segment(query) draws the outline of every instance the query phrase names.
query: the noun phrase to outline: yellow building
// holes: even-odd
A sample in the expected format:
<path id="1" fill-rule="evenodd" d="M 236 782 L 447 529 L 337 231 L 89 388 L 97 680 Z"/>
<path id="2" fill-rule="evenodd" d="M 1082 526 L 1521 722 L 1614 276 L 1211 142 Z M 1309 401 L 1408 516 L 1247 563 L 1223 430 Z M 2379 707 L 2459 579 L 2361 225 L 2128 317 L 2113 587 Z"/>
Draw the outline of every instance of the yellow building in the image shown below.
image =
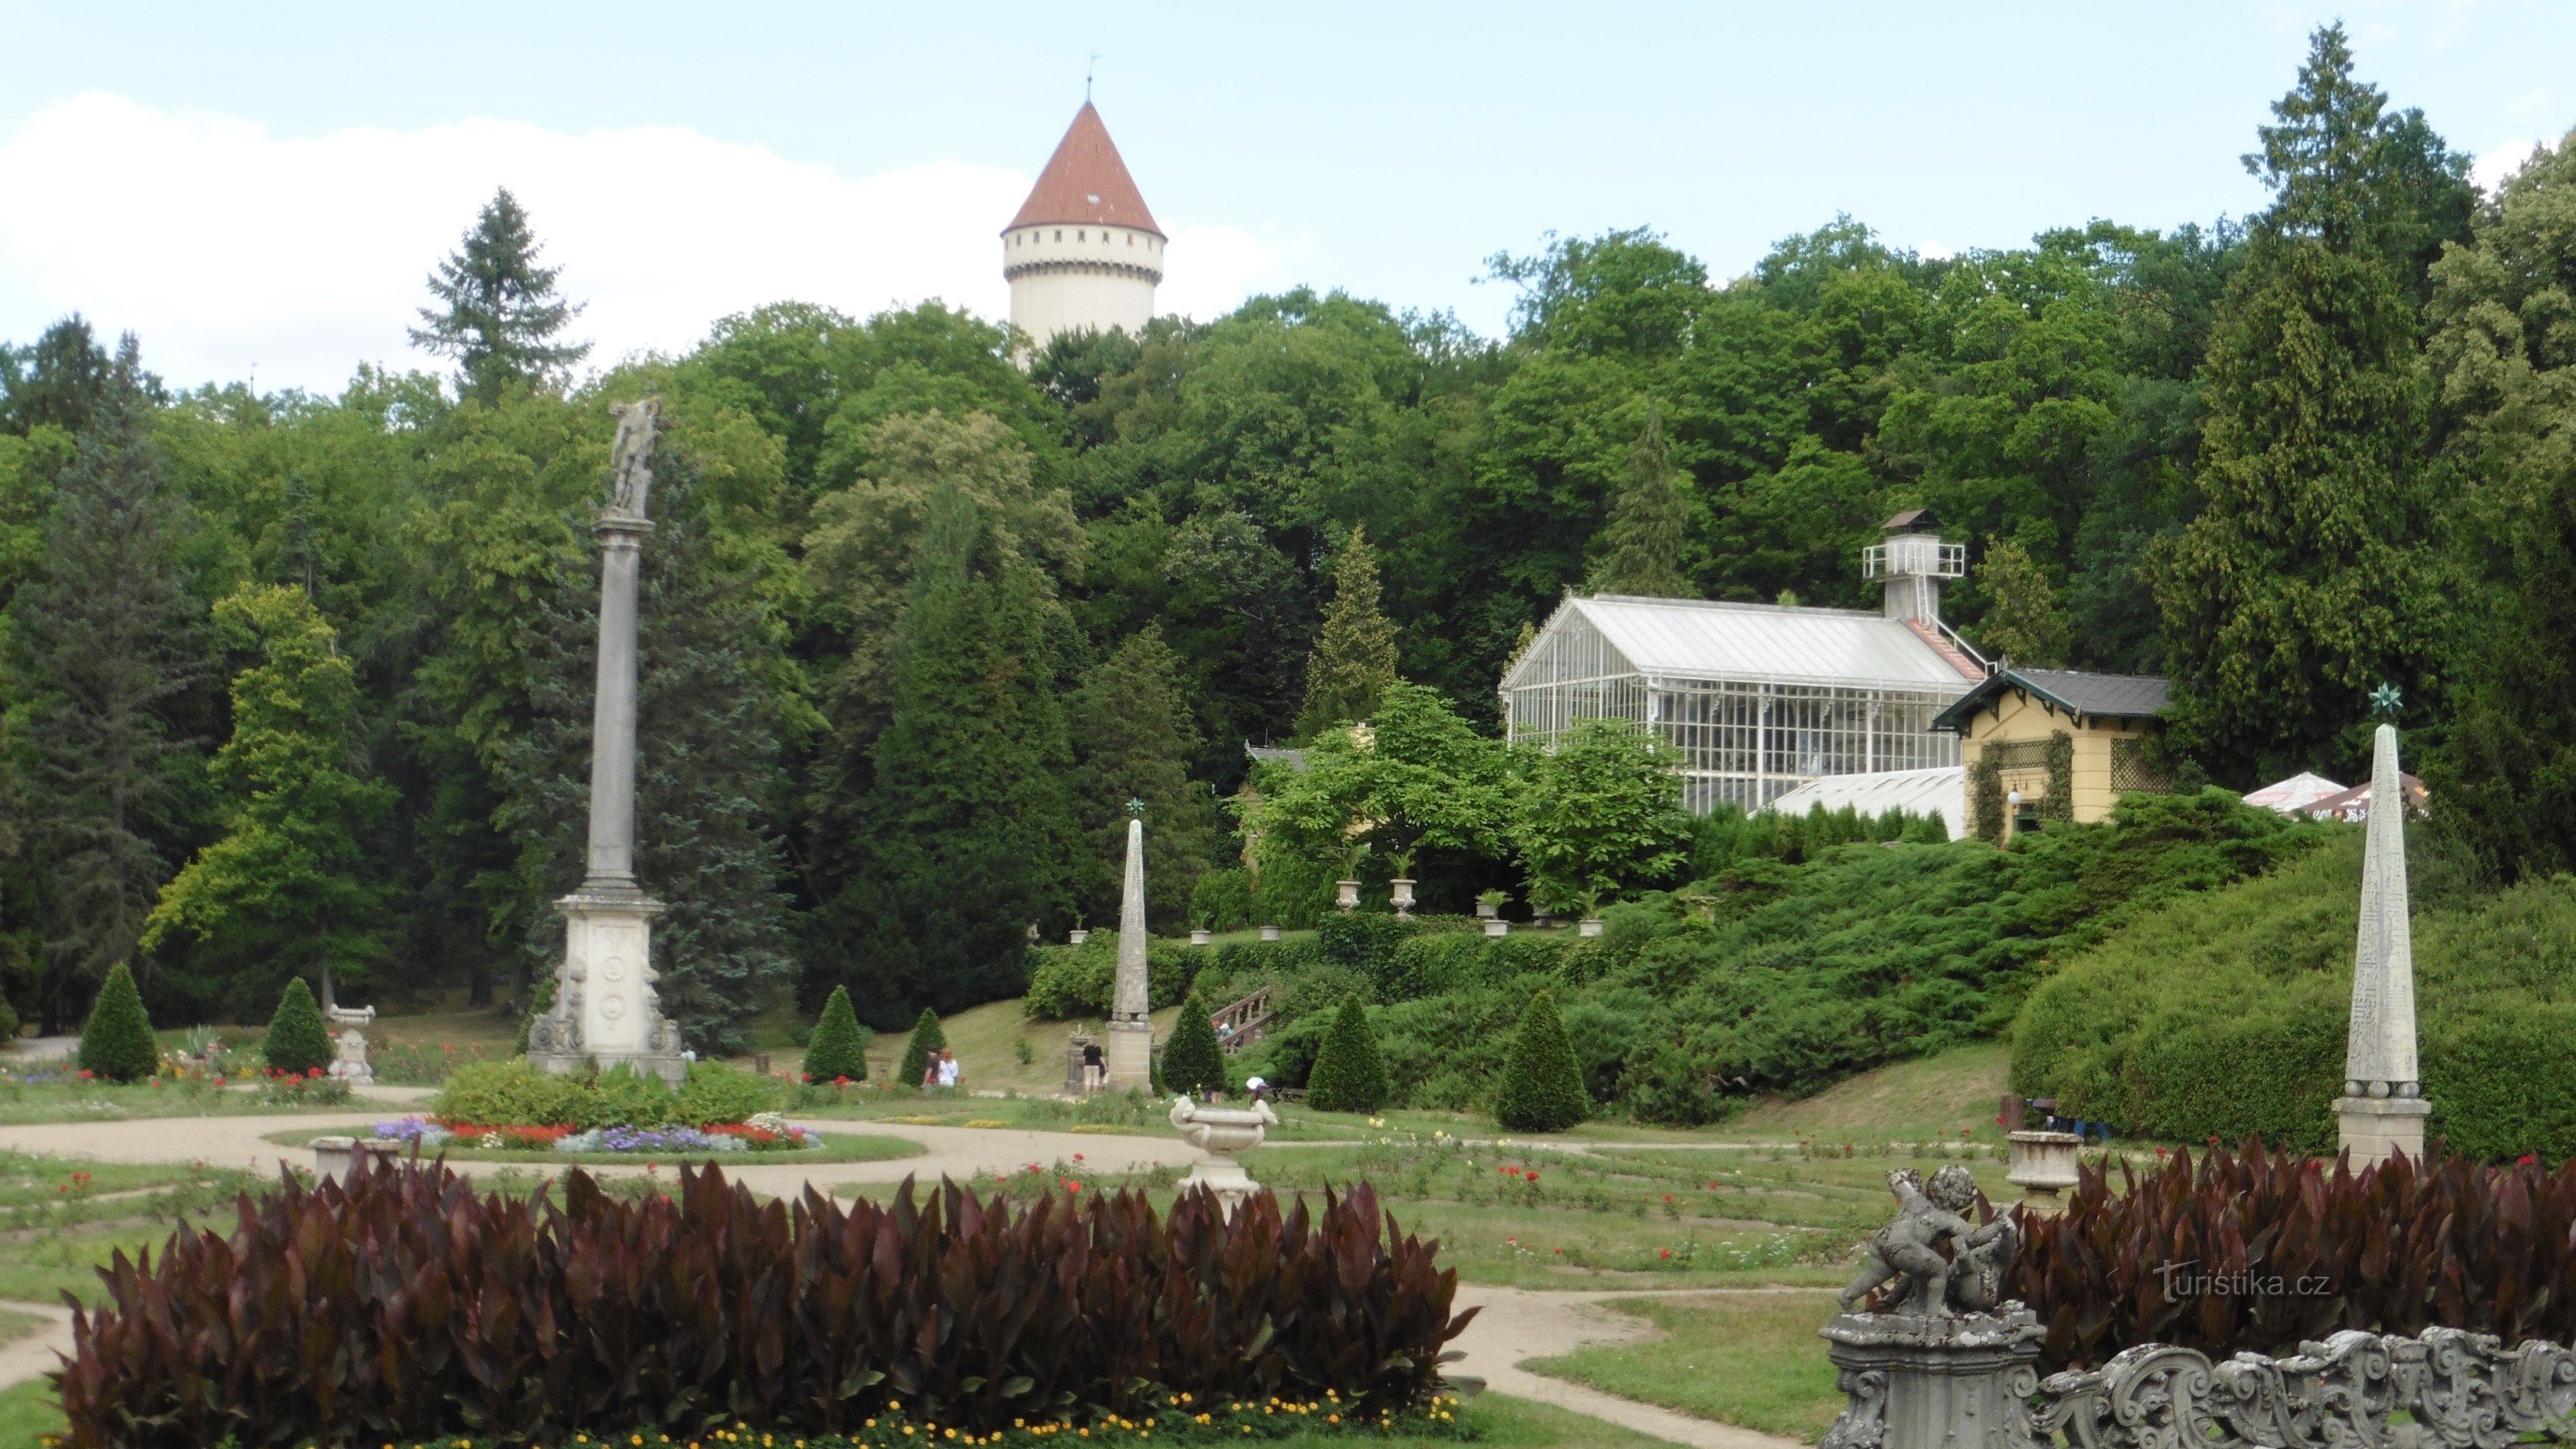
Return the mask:
<path id="1" fill-rule="evenodd" d="M 2004 667 L 1995 671 L 1934 719 L 1932 727 L 1961 736 L 1969 833 L 1999 840 L 2054 820 L 2096 821 L 2107 817 L 2123 792 L 2164 790 L 2167 784 L 2150 763 L 2144 746 L 2160 729 L 2169 689 L 2163 678 Z"/>

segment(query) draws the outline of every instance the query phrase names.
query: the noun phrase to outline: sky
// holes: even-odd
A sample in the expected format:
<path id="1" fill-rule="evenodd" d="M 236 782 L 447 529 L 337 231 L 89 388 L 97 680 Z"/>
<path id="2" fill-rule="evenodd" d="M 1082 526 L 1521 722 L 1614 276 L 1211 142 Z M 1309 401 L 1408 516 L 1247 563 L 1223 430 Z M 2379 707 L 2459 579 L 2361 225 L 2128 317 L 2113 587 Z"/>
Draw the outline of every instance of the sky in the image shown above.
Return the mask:
<path id="1" fill-rule="evenodd" d="M 359 364 L 438 367 L 405 341 L 429 273 L 501 185 L 526 205 L 599 365 L 643 351 L 683 352 L 725 315 L 792 298 L 860 314 L 935 297 L 997 319 L 1008 315 L 997 236 L 1083 98 L 1085 79 L 1146 200 L 1171 238 L 1162 310 L 1211 318 L 1253 293 L 1312 284 L 1502 331 L 1515 294 L 1485 277 L 1487 257 L 1615 228 L 1651 227 L 1727 278 L 1748 271 L 1775 242 L 1849 213 L 1896 246 L 1938 255 L 2024 244 L 2038 230 L 2100 218 L 2160 228 L 2257 210 L 2265 194 L 2239 163 L 2322 22 L 2348 23 L 2361 75 L 2426 116 L 2488 183 L 2576 124 L 2576 5 L 2469 0 L 2101 4 L 1306 4 L 1290 6 L 1075 4 L 134 4 L 79 6 L 0 0 L 0 341 L 26 341 L 67 311 L 140 336 L 147 365 L 178 386 L 239 380 L 336 392 Z"/>

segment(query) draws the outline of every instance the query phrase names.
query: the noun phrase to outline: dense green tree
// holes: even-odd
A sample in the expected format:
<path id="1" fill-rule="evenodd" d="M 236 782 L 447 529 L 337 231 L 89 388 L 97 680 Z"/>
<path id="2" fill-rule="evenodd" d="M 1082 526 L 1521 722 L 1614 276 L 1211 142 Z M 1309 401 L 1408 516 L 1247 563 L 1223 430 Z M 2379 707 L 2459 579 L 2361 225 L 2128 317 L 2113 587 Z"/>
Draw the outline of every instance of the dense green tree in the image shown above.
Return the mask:
<path id="1" fill-rule="evenodd" d="M 79 434 L 104 421 L 125 382 L 84 318 L 76 312 L 47 328 L 35 343 L 22 350 L 0 348 L 0 431 L 23 437 L 40 427 L 51 427 L 68 434 Z"/>
<path id="2" fill-rule="evenodd" d="M 2439 678 L 2435 663 L 2449 614 L 2444 579 L 2426 545 L 2433 527 L 2426 449 L 2429 401 L 2415 322 L 2391 231 L 2398 227 L 2386 166 L 2393 128 L 2380 91 L 2355 81 L 2340 28 L 2318 31 L 2297 88 L 2274 108 L 2280 124 L 2263 129 L 2263 150 L 2247 164 L 2275 192 L 2275 205 L 2256 221 L 2248 258 L 2225 301 L 2202 376 L 2210 402 L 2198 479 L 2204 509 L 2161 553 L 2157 586 L 2178 687 L 2171 731 L 2177 744 L 2222 778 L 2249 780 L 2357 752 L 2368 695 L 2385 682 L 2417 690 Z"/>
<path id="3" fill-rule="evenodd" d="M 1386 686 L 1369 729 L 1333 731 L 1315 738 L 1294 765 L 1269 768 L 1257 776 L 1258 798 L 1246 807 L 1245 829 L 1258 838 L 1265 871 L 1278 866 L 1332 880 L 1353 872 L 1354 851 L 1364 850 L 1384 860 L 1395 875 L 1410 876 L 1423 849 L 1492 858 L 1507 850 L 1506 764 L 1500 744 L 1478 734 L 1435 690 L 1398 680 Z"/>
<path id="4" fill-rule="evenodd" d="M 289 976 L 261 1043 L 263 1059 L 269 1071 L 301 1076 L 330 1066 L 335 1055 L 321 1008 L 303 976 Z"/>
<path id="5" fill-rule="evenodd" d="M 163 459 L 150 440 L 148 406 L 130 337 L 118 360 L 113 394 L 61 476 L 59 498 L 44 526 L 40 560 L 10 606 L 8 737 L 24 810 L 22 827 L 41 892 L 41 971 L 36 1011 L 43 1031 L 64 1031 L 108 969 L 131 960 L 172 859 L 188 844 L 190 799 L 199 763 L 175 725 L 202 665 L 194 638 L 204 608 L 189 595 L 186 504 L 170 488 Z"/>
<path id="6" fill-rule="evenodd" d="M 195 942 L 186 971 L 197 994 L 243 1011 L 275 989 L 280 974 L 319 980 L 330 1000 L 336 979 L 362 979 L 377 952 L 383 890 L 367 863 L 367 837 L 391 807 L 390 791 L 351 768 L 356 695 L 352 666 L 338 649 L 336 633 L 300 587 L 253 585 L 218 603 L 214 623 L 256 659 L 232 681 L 233 733 L 213 759 L 210 775 L 222 798 L 219 817 L 224 833 L 195 856 L 163 889 L 145 924 L 141 945 L 153 951 L 174 935 Z"/>
<path id="7" fill-rule="evenodd" d="M 1380 610 L 1380 584 L 1375 550 L 1369 546 L 1364 529 L 1355 527 L 1339 552 L 1334 567 L 1335 589 L 1307 663 L 1305 703 L 1298 720 L 1298 733 L 1304 736 L 1369 717 L 1384 689 L 1396 679 L 1395 629 Z"/>
<path id="8" fill-rule="evenodd" d="M 927 1074 L 931 1057 L 946 1048 L 947 1042 L 935 1012 L 926 1006 L 919 1015 L 896 1073 L 896 1084 L 911 1087 L 921 1086 Z"/>
<path id="9" fill-rule="evenodd" d="M 1689 833 L 1671 750 L 1630 721 L 1613 718 L 1581 721 L 1556 740 L 1552 749 L 1531 752 L 1524 761 L 1512 834 L 1536 903 L 1557 910 L 1579 909 L 1591 915 L 1605 898 L 1659 880 L 1682 862 Z"/>
<path id="10" fill-rule="evenodd" d="M 829 1083 L 837 1080 L 862 1081 L 869 1075 L 865 1055 L 866 1035 L 856 1017 L 847 988 L 836 986 L 826 1001 L 804 1052 L 802 1069 L 807 1082 Z"/>
<path id="11" fill-rule="evenodd" d="M 1188 994 L 1165 1045 L 1160 1063 L 1163 1091 L 1196 1097 L 1208 1092 L 1226 1090 L 1227 1079 L 1222 1048 L 1212 1024 L 1212 1010 L 1204 996 L 1195 989 Z"/>
<path id="12" fill-rule="evenodd" d="M 159 1055 L 150 1020 L 128 965 L 120 961 L 109 969 L 81 1029 L 78 1062 L 81 1069 L 107 1081 L 128 1082 L 147 1078 L 157 1071 Z"/>
<path id="13" fill-rule="evenodd" d="M 2068 622 L 2045 570 L 2017 542 L 2007 539 L 1990 546 L 1981 565 L 1982 584 L 1989 603 L 1976 637 L 1987 656 L 2031 667 L 2053 668 L 2065 665 L 2070 643 Z"/>
<path id="14" fill-rule="evenodd" d="M 1520 1016 L 1494 1109 L 1498 1126 L 1510 1131 L 1555 1133 L 1580 1124 L 1589 1116 L 1591 1104 L 1552 993 L 1543 990 L 1532 997 Z"/>
<path id="15" fill-rule="evenodd" d="M 1209 867 L 1217 839 L 1215 804 L 1208 790 L 1189 774 L 1202 745 L 1179 678 L 1179 661 L 1152 625 L 1125 640 L 1086 675 L 1066 706 L 1073 749 L 1072 807 L 1086 847 L 1076 897 L 1087 914 L 1107 920 L 1117 909 L 1123 876 L 1129 802 L 1141 801 L 1144 806 L 1148 918 L 1166 932 L 1183 919 L 1196 878 Z"/>
<path id="16" fill-rule="evenodd" d="M 1385 1104 L 1393 1089 L 1362 998 L 1355 992 L 1347 996 L 1324 1036 L 1307 1083 L 1307 1104 L 1318 1111 L 1370 1114 Z"/>
<path id="17" fill-rule="evenodd" d="M 540 246 L 529 227 L 527 214 L 505 187 L 483 207 L 455 253 L 439 263 L 427 282 L 437 305 L 418 310 L 424 326 L 409 330 L 412 345 L 456 360 L 460 394 L 490 404 L 510 385 L 552 385 L 588 354 L 589 344 L 559 340 L 563 329 L 582 308 L 559 297 L 554 288 L 560 269 L 538 265 Z"/>
<path id="18" fill-rule="evenodd" d="M 1650 407 L 1645 427 L 1631 453 L 1629 477 L 1613 505 L 1608 522 L 1595 542 L 1595 560 L 1588 585 L 1593 592 L 1652 597 L 1693 598 L 1699 594 L 1688 578 L 1684 560 L 1692 525 L 1687 479 L 1673 464 L 1658 408 Z"/>

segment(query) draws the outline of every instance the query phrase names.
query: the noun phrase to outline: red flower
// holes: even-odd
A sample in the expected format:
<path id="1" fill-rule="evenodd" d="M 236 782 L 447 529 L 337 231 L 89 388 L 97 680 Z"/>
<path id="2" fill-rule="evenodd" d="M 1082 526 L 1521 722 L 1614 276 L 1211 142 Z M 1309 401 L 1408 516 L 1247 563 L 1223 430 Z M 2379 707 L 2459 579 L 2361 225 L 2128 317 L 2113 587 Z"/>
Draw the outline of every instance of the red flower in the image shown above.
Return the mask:
<path id="1" fill-rule="evenodd" d="M 1540 1175 L 1536 1170 L 1529 1170 L 1524 1173 L 1524 1180 L 1531 1185 L 1535 1185 L 1539 1181 Z"/>
<path id="2" fill-rule="evenodd" d="M 2517 1159 L 2518 1165 L 2532 1165 L 2536 1163 L 2536 1155 L 2530 1154 L 2526 1154 L 2521 1156 Z"/>
<path id="3" fill-rule="evenodd" d="M 88 1081 L 93 1079 L 93 1072 L 88 1069 L 81 1069 L 78 1074 L 80 1080 Z"/>
<path id="4" fill-rule="evenodd" d="M 850 1080 L 846 1074 L 839 1074 L 833 1079 L 834 1083 L 837 1087 L 845 1087 L 850 1084 Z"/>
<path id="5" fill-rule="evenodd" d="M 325 1075 L 324 1069 L 318 1065 L 307 1069 L 306 1076 L 312 1079 L 318 1079 Z"/>
<path id="6" fill-rule="evenodd" d="M 1663 1195 L 1663 1201 L 1667 1203 L 1675 1202 L 1675 1198 L 1673 1194 L 1668 1193 Z"/>
<path id="7" fill-rule="evenodd" d="M 1671 1259 L 1673 1255 L 1672 1250 L 1668 1247 L 1660 1250 L 1660 1257 L 1665 1260 Z"/>
<path id="8" fill-rule="evenodd" d="M 2208 1145 L 2214 1146 L 2219 1142 L 2219 1138 L 2214 1134 L 2207 1137 L 2206 1141 Z"/>

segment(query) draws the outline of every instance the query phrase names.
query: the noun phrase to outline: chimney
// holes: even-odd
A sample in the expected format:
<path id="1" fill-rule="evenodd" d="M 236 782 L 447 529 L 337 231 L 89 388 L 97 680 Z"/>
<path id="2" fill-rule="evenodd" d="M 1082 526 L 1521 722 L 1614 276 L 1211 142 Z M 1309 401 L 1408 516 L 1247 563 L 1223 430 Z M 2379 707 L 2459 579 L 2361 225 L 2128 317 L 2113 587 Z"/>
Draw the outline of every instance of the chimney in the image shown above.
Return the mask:
<path id="1" fill-rule="evenodd" d="M 1884 522 L 1884 542 L 1864 548 L 1864 576 L 1881 580 L 1884 591 L 1884 613 L 1890 619 L 1938 624 L 1941 581 L 1965 575 L 1965 545 L 1945 543 L 1940 536 L 1938 520 L 1928 508 L 1901 511 Z"/>

